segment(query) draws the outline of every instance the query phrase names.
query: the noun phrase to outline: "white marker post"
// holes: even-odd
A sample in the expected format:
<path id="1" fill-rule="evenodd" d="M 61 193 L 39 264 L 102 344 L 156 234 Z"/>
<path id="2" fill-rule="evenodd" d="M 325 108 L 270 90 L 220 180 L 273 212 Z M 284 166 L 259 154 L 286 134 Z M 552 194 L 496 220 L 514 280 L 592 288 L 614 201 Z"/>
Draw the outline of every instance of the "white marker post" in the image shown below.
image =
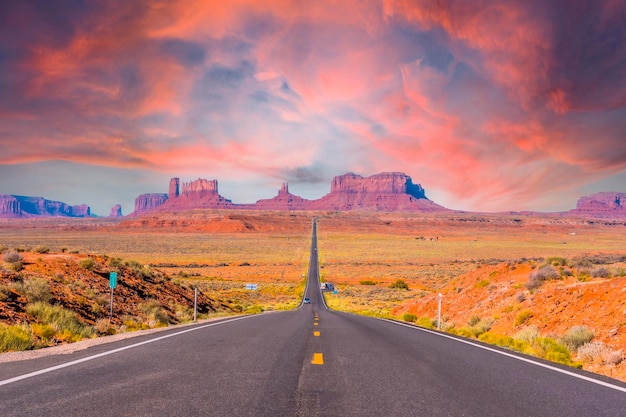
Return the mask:
<path id="1" fill-rule="evenodd" d="M 438 296 L 438 302 L 437 329 L 440 330 L 441 328 L 441 309 L 442 299 L 443 297 L 441 293 L 439 293 Z"/>
<path id="2" fill-rule="evenodd" d="M 197 320 L 197 312 L 198 294 L 198 289 L 196 286 L 194 294 L 194 317 L 193 321 L 196 322 Z"/>

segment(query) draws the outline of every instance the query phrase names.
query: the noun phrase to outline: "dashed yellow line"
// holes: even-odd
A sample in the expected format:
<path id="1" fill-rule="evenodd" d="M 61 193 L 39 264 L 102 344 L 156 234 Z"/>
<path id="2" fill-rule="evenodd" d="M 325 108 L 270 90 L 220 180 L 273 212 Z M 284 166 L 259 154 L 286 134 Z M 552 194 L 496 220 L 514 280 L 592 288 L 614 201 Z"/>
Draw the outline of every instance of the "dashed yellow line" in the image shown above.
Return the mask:
<path id="1" fill-rule="evenodd" d="M 315 323 L 312 325 L 317 326 L 318 326 L 318 323 Z"/>
<path id="2" fill-rule="evenodd" d="M 311 364 L 318 365 L 323 365 L 324 363 L 323 354 L 321 353 L 314 353 L 313 356 L 313 360 L 312 358 Z"/>
<path id="3" fill-rule="evenodd" d="M 315 331 L 313 332 L 314 336 L 319 337 L 320 335 L 320 331 Z"/>

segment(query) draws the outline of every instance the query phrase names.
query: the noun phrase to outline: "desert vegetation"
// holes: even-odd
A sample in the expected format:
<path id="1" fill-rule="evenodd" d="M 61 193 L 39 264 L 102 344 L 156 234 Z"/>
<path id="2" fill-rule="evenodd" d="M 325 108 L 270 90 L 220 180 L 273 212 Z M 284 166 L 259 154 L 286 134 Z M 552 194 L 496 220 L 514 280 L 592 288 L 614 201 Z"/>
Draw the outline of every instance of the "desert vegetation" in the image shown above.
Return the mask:
<path id="1" fill-rule="evenodd" d="M 437 293 L 443 293 L 442 330 L 626 380 L 626 368 L 621 349 L 626 343 L 626 307 L 622 292 L 626 277 L 626 236 L 621 225 L 589 221 L 469 215 L 352 213 L 317 213 L 321 280 L 334 283 L 338 293 L 324 293 L 330 308 L 405 321 L 429 328 L 436 326 Z M 112 222 L 86 227 L 0 227 L 3 261 L 0 274 L 0 307 L 19 301 L 21 314 L 14 319 L 3 318 L 2 334 L 10 333 L 15 343 L 28 339 L 41 345 L 64 342 L 53 324 L 25 318 L 27 304 L 44 303 L 74 311 L 97 335 L 183 322 L 190 319 L 190 296 L 196 287 L 207 304 L 207 314 L 250 313 L 295 307 L 302 293 L 308 258 L 312 213 L 260 215 L 249 219 L 240 214 L 237 221 L 253 225 L 233 232 L 226 227 L 236 219 L 219 220 L 219 212 L 190 214 L 213 222 L 209 232 L 198 222 L 181 219 L 134 220 L 127 225 Z M 108 323 L 108 293 L 106 275 L 110 269 L 120 271 L 120 280 L 142 294 L 117 314 L 113 325 Z M 175 291 L 186 296 L 159 297 L 152 287 Z M 71 302 L 60 302 L 63 290 L 75 294 Z M 258 283 L 258 291 L 246 291 L 245 283 Z M 49 284 L 48 293 L 42 280 Z"/>

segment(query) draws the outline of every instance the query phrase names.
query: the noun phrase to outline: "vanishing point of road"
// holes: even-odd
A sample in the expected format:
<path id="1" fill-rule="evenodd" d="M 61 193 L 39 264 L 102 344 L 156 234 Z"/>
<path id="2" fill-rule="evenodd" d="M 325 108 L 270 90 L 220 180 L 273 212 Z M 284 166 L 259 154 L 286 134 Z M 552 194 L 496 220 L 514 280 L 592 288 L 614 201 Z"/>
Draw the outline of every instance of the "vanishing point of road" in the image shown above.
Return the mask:
<path id="1" fill-rule="evenodd" d="M 626 417 L 626 383 L 515 354 L 467 340 L 401 323 L 332 311 L 325 306 L 319 287 L 317 244 L 317 226 L 314 220 L 306 295 L 312 304 L 302 304 L 297 310 L 239 317 L 184 327 L 96 346 L 68 355 L 51 355 L 36 359 L 0 364 L 0 416 L 226 416 L 239 417 L 318 416 L 389 417 L 393 416 L 552 417 Z"/>

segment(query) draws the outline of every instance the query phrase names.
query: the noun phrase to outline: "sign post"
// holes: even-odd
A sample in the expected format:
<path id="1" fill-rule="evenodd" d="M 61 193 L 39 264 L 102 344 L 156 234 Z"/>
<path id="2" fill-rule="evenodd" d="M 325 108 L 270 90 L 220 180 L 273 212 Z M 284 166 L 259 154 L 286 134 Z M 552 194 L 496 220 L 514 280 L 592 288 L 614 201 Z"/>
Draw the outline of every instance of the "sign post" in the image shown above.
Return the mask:
<path id="1" fill-rule="evenodd" d="M 246 290 L 250 291 L 254 291 L 257 290 L 257 284 L 246 284 Z M 250 292 L 250 303 L 252 306 L 252 292 Z"/>
<path id="2" fill-rule="evenodd" d="M 437 329 L 440 330 L 441 328 L 441 309 L 442 299 L 443 297 L 441 293 L 439 293 L 438 296 L 438 304 L 437 323 Z"/>
<path id="3" fill-rule="evenodd" d="M 113 313 L 113 299 L 114 301 L 113 295 L 117 282 L 117 273 L 115 272 L 110 272 L 109 280 L 110 292 L 110 321 L 112 321 Z"/>

